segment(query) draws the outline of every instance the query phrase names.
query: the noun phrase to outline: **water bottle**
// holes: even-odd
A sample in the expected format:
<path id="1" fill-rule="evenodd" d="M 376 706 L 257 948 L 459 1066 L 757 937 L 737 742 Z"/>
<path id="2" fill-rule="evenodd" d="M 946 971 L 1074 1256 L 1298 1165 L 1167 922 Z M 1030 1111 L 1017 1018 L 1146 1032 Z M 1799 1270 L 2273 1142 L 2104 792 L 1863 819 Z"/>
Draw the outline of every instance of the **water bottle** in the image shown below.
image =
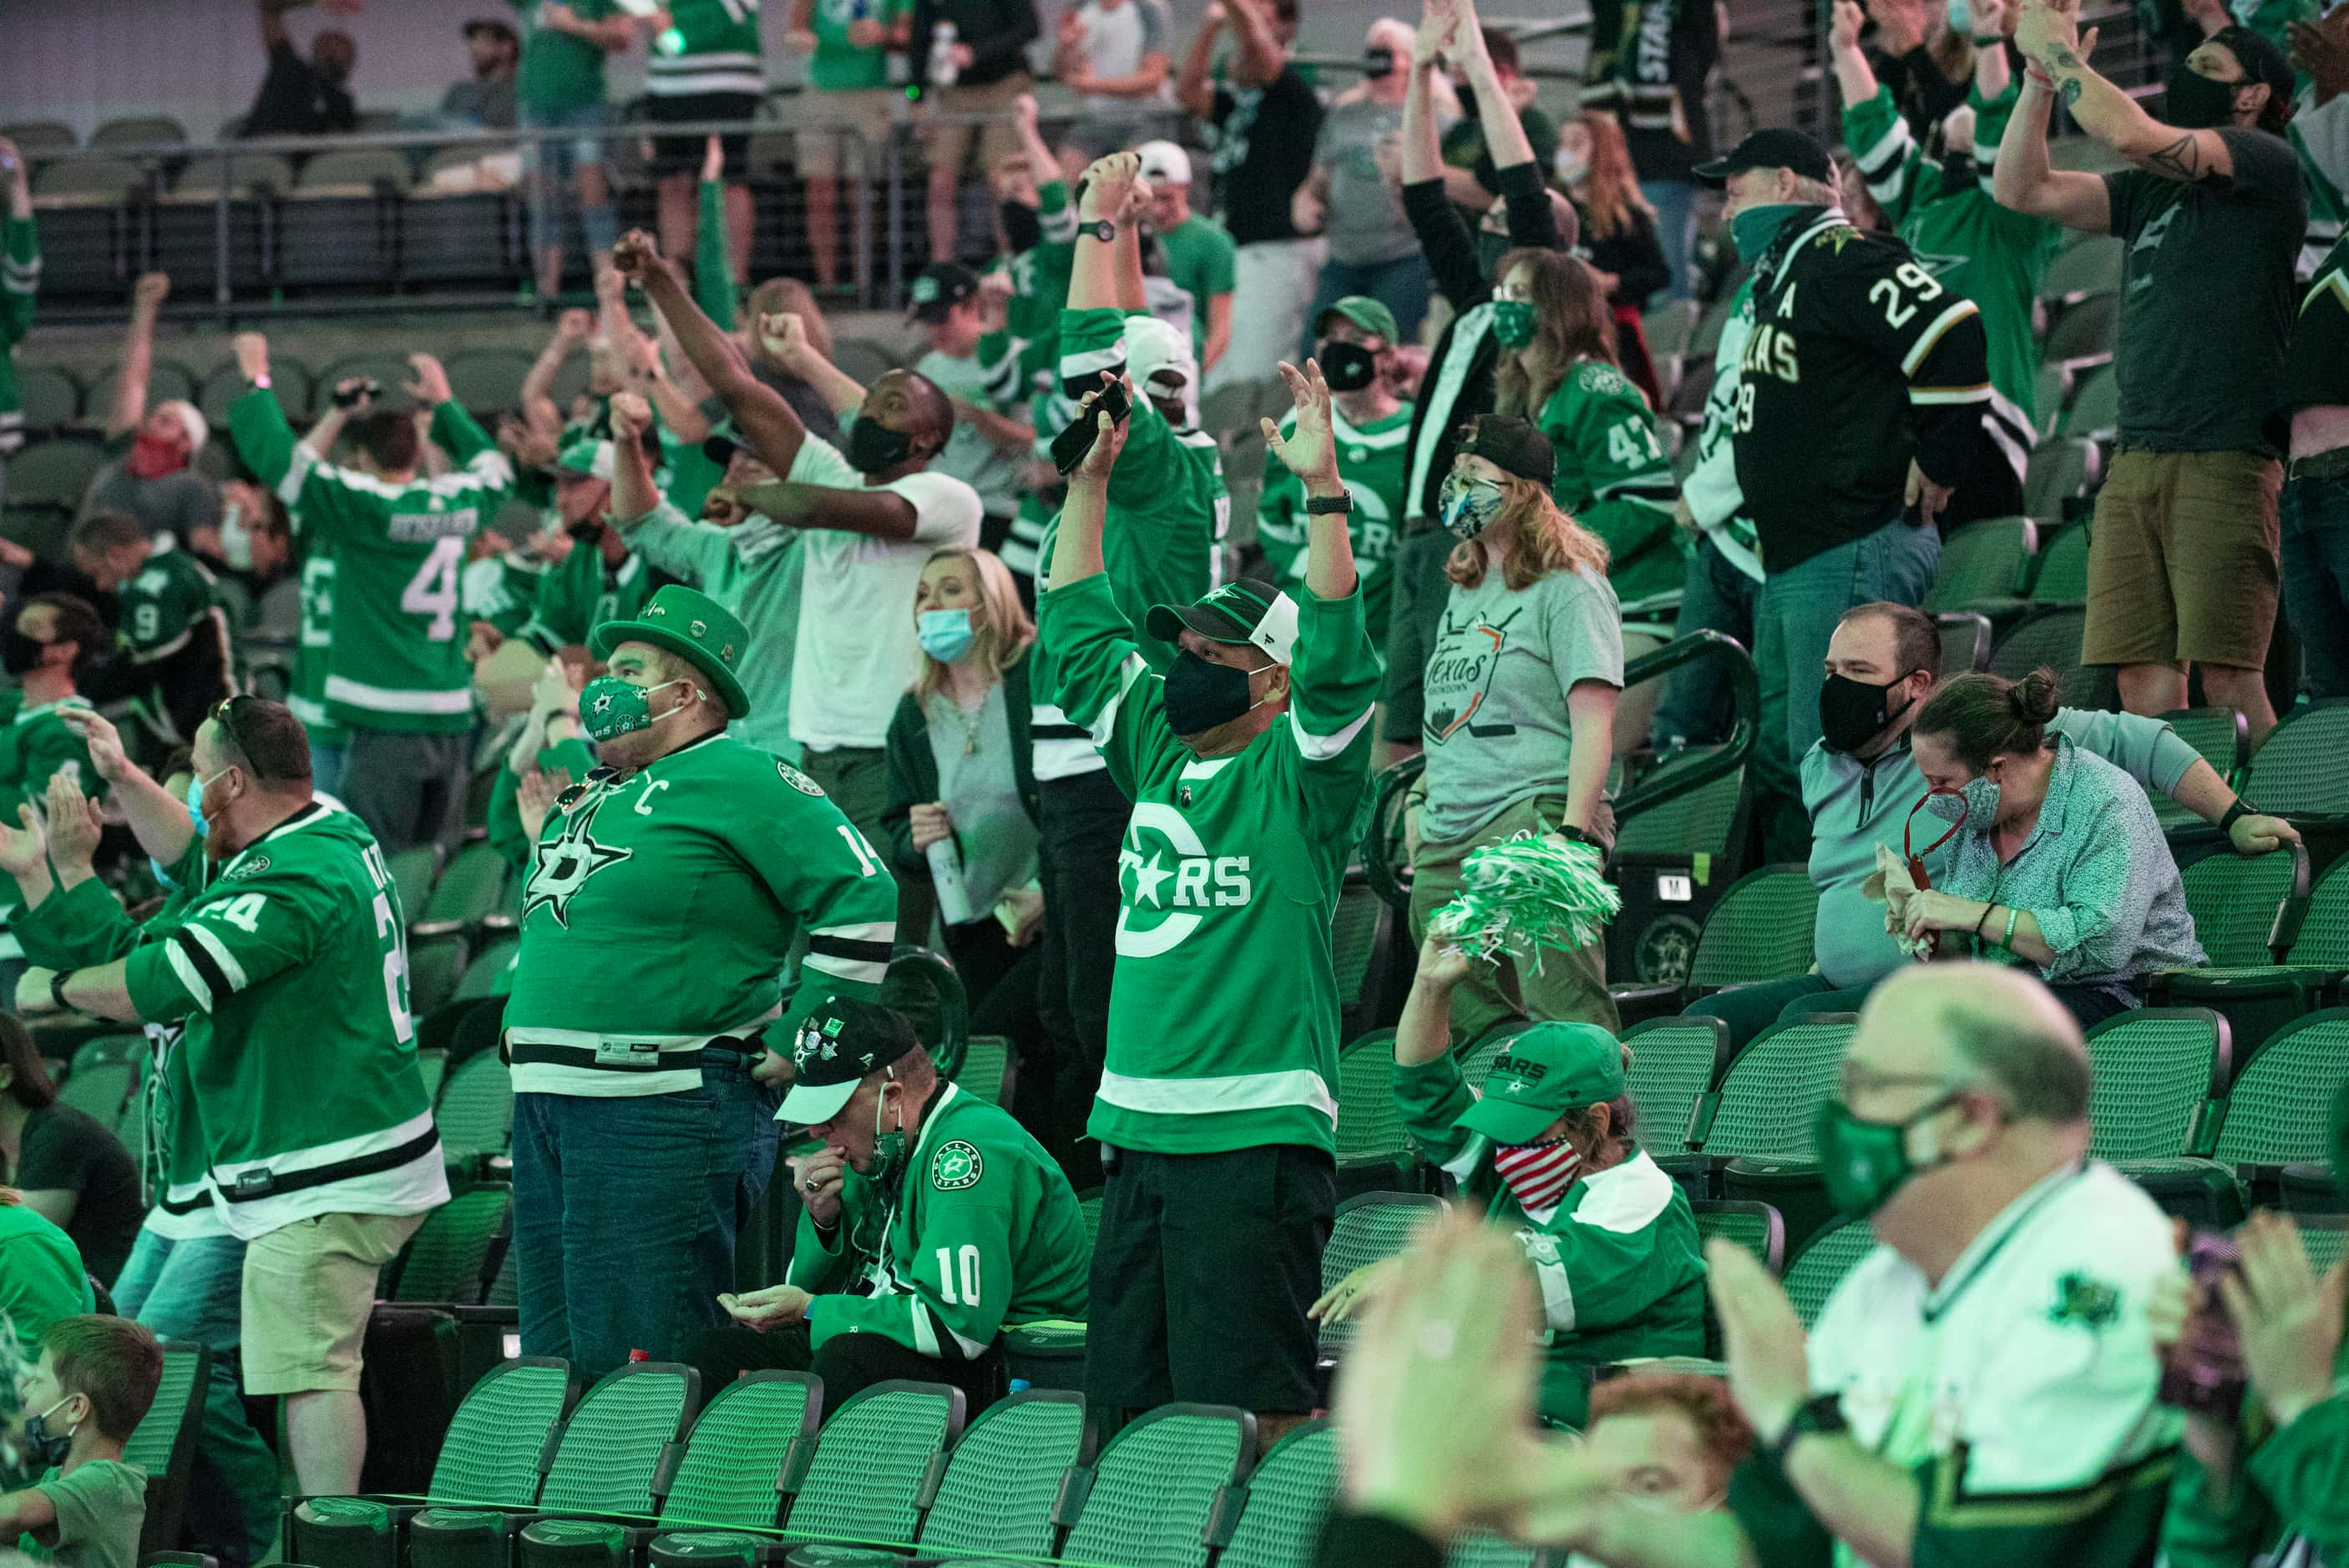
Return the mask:
<path id="1" fill-rule="evenodd" d="M 932 843 L 926 852 L 936 895 L 940 919 L 949 927 L 968 923 L 974 917 L 964 878 L 961 856 L 953 839 L 948 837 Z"/>
<path id="2" fill-rule="evenodd" d="M 958 77 L 958 69 L 954 61 L 952 52 L 957 38 L 957 29 L 952 21 L 940 21 L 934 26 L 927 67 L 927 77 L 932 87 L 942 88 L 955 85 Z"/>

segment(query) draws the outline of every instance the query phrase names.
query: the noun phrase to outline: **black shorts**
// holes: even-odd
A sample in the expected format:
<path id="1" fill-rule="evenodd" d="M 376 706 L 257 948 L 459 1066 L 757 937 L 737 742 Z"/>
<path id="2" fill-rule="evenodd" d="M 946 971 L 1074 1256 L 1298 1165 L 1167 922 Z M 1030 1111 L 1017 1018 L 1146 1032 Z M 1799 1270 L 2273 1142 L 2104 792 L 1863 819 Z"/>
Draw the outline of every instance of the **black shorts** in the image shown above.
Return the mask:
<path id="1" fill-rule="evenodd" d="M 656 124 L 747 120 L 755 118 L 762 98 L 756 93 L 709 92 L 674 96 L 647 95 L 643 100 L 647 119 Z M 700 136 L 654 136 L 653 170 L 657 176 L 698 171 L 704 163 L 707 138 Z M 738 184 L 748 178 L 748 132 L 721 135 L 728 181 Z"/>
<path id="2" fill-rule="evenodd" d="M 1175 1401 L 1228 1405 L 1254 1412 L 1304 1413 L 1317 1404 L 1317 1334 L 1306 1310 L 1320 1292 L 1320 1262 L 1335 1217 L 1334 1162 L 1329 1153 L 1305 1146 L 1278 1145 L 1208 1154 L 1172 1155 L 1118 1150 L 1107 1178 L 1091 1279 L 1085 1392 L 1093 1407 L 1140 1411 Z"/>

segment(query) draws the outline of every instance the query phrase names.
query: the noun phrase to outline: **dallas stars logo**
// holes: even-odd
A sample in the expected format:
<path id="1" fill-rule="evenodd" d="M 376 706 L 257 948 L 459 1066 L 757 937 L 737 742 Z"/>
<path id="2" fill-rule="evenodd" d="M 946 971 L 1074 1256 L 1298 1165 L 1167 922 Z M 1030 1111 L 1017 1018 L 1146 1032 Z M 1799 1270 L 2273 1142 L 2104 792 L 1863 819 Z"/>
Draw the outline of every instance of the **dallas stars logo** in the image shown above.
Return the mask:
<path id="1" fill-rule="evenodd" d="M 568 927 L 568 905 L 589 878 L 610 866 L 632 857 L 633 850 L 603 844 L 592 837 L 592 824 L 596 812 L 589 809 L 568 817 L 558 838 L 541 848 L 525 889 L 524 922 L 540 907 L 548 907 L 559 926 Z"/>
<path id="2" fill-rule="evenodd" d="M 965 1140 L 956 1140 L 943 1144 L 935 1154 L 931 1170 L 932 1185 L 942 1192 L 967 1190 L 980 1181 L 984 1168 L 983 1157 L 975 1146 Z"/>

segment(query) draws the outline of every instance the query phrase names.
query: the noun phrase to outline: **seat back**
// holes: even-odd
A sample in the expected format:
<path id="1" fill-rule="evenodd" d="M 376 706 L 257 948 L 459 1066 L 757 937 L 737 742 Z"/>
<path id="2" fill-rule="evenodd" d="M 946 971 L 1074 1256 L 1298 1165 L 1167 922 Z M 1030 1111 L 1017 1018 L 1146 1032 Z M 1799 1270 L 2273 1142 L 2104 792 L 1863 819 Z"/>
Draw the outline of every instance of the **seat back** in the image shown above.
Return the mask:
<path id="1" fill-rule="evenodd" d="M 115 1126 L 136 1082 L 140 1064 L 149 1051 L 143 1036 L 118 1034 L 87 1041 L 75 1051 L 70 1070 L 57 1093 L 61 1101 L 88 1114 L 108 1128 Z"/>
<path id="2" fill-rule="evenodd" d="M 1329 1513 L 1337 1488 L 1339 1457 L 1335 1429 L 1327 1419 L 1315 1419 L 1294 1429 L 1260 1460 L 1248 1478 L 1243 1509 L 1231 1536 L 1218 1559 L 1218 1568 L 1308 1568 L 1313 1562 L 1321 1522 Z"/>
<path id="3" fill-rule="evenodd" d="M 120 202 L 149 184 L 149 173 L 139 162 L 115 158 L 78 158 L 49 162 L 36 170 L 32 188 L 36 199 L 77 201 L 83 203 Z"/>
<path id="4" fill-rule="evenodd" d="M 1452 1541 L 1444 1558 L 1446 1568 L 1535 1568 L 1541 1559 L 1533 1550 L 1506 1539 L 1481 1526 L 1471 1528 Z"/>
<path id="5" fill-rule="evenodd" d="M 2160 716 L 2226 782 L 2234 780 L 2249 754 L 2247 718 L 2237 709 L 2218 707 L 2173 710 Z M 2157 819 L 2166 832 L 2198 824 L 2200 819 L 2158 789 L 2147 789 Z"/>
<path id="6" fill-rule="evenodd" d="M 439 875 L 440 850 L 437 844 L 427 842 L 408 847 L 388 856 L 386 863 L 404 919 L 409 922 L 419 920 L 429 904 L 435 881 Z"/>
<path id="7" fill-rule="evenodd" d="M 2289 942 L 2292 923 L 2309 893 L 2309 861 L 2303 845 L 2291 844 L 2277 851 L 2254 857 L 2238 856 L 2222 845 L 2185 864 L 2181 873 L 2185 903 L 2195 924 L 2195 934 L 2213 966 L 2257 965 L 2273 962 Z"/>
<path id="8" fill-rule="evenodd" d="M 1254 1416 L 1229 1407 L 1174 1403 L 1156 1408 L 1129 1423 L 1107 1446 L 1094 1468 L 1081 1510 L 1061 1555 L 1074 1563 L 1117 1563 L 1123 1568 L 1204 1568 L 1209 1551 L 1206 1530 L 1226 1491 L 1245 1477 L 1257 1445 Z"/>
<path id="9" fill-rule="evenodd" d="M 2294 1217 L 2313 1269 L 2321 1278 L 2349 1252 L 2349 1214 L 2302 1214 Z"/>
<path id="10" fill-rule="evenodd" d="M 2068 437 L 2097 438 L 2108 436 L 2117 429 L 2120 407 L 2119 387 L 2112 366 L 2105 364 L 2084 372 L 2077 381 L 2073 399 L 2059 427 L 2063 434 Z"/>
<path id="11" fill-rule="evenodd" d="M 1003 1104 L 1006 1073 L 1013 1058 L 1010 1040 L 999 1036 L 971 1036 L 967 1042 L 961 1064 L 953 1079 L 962 1088 L 990 1103 Z"/>
<path id="12" fill-rule="evenodd" d="M 425 904 L 422 920 L 429 923 L 450 922 L 470 925 L 498 911 L 509 869 L 503 855 L 484 841 L 465 847 L 441 873 Z"/>
<path id="13" fill-rule="evenodd" d="M 1949 611 L 1933 616 L 1940 635 L 1941 651 L 1939 673 L 1941 679 L 1980 670 L 1986 665 L 1992 643 L 1992 626 L 1987 616 L 1970 611 Z"/>
<path id="14" fill-rule="evenodd" d="M 464 349 L 450 356 L 445 366 L 456 400 L 470 410 L 479 413 L 512 410 L 520 407 L 522 387 L 533 365 L 530 356 L 519 350 L 493 348 Z"/>
<path id="15" fill-rule="evenodd" d="M 2063 521 L 2063 502 L 2085 490 L 2092 471 L 2092 445 L 2075 438 L 2063 438 L 2040 444 L 2030 455 L 2025 474 L 2024 504 L 2027 514 L 2051 527 Z M 2058 529 L 2044 542 L 2036 572 L 2044 575 L 2049 565 L 2044 556 L 2070 530 Z M 2080 560 L 2085 562 L 2085 548 L 2080 549 Z M 2034 579 L 2033 598 L 2039 597 Z"/>
<path id="16" fill-rule="evenodd" d="M 2310 1013 L 2272 1035 L 2235 1070 L 2212 1157 L 2226 1165 L 2264 1165 L 2325 1161 L 2331 1158 L 2326 1119 L 2343 1080 L 2344 1062 L 2349 1062 L 2349 1008 L 2334 1007 Z"/>
<path id="17" fill-rule="evenodd" d="M 26 365 L 19 370 L 19 393 L 23 427 L 29 431 L 47 431 L 70 425 L 78 415 L 82 391 L 78 380 L 66 368 L 52 366 Z"/>
<path id="18" fill-rule="evenodd" d="M 1707 918 L 1690 971 L 1690 984 L 1708 986 L 1789 978 L 1806 973 L 1814 960 L 1813 944 L 1819 892 L 1804 865 L 1778 864 L 1763 867 L 1740 879 L 1726 891 Z"/>
<path id="19" fill-rule="evenodd" d="M 473 1385 L 453 1416 L 433 1470 L 429 1493 L 435 1502 L 518 1508 L 534 1501 L 549 1460 L 549 1440 L 572 1408 L 578 1386 L 567 1363 L 552 1357 L 524 1357 L 500 1363 Z"/>
<path id="20" fill-rule="evenodd" d="M 87 439 L 59 438 L 28 443 L 8 459 L 8 501 L 16 505 L 47 504 L 78 507 L 94 477 L 107 463 L 104 448 Z"/>
<path id="21" fill-rule="evenodd" d="M 1441 1216 L 1447 1207 L 1443 1198 L 1423 1193 L 1370 1192 L 1346 1200 L 1338 1205 L 1332 1233 L 1321 1257 L 1321 1286 L 1325 1293 L 1358 1268 L 1403 1252 L 1419 1231 Z M 1351 1320 L 1321 1326 L 1319 1345 L 1324 1357 L 1340 1352 L 1350 1342 L 1357 1324 Z"/>
<path id="22" fill-rule="evenodd" d="M 2272 729 L 2248 765 L 2241 792 L 2269 812 L 2290 817 L 2349 814 L 2349 769 L 2341 766 L 2341 758 L 2349 752 L 2349 699 L 2316 703 L 2295 708 Z"/>
<path id="23" fill-rule="evenodd" d="M 2011 598 L 2020 583 L 2025 562 L 2036 551 L 2036 526 L 2029 517 L 1983 519 L 1958 526 L 1945 539 L 1934 584 L 1920 604 L 1929 614 L 1962 609 L 1968 605 Z"/>
<path id="24" fill-rule="evenodd" d="M 2064 247 L 2050 261 L 2040 280 L 2037 297 L 2055 304 L 2092 294 L 2116 294 L 2121 287 L 2125 245 L 2118 237 L 2108 236 L 2085 236 Z"/>
<path id="25" fill-rule="evenodd" d="M 510 1069 L 494 1050 L 481 1050 L 458 1064 L 443 1079 L 435 1110 L 435 1119 L 447 1157 L 457 1163 L 478 1155 L 503 1153 L 510 1145 L 513 1117 L 513 1103 Z"/>
<path id="26" fill-rule="evenodd" d="M 2085 522 L 2058 528 L 2042 550 L 2030 596 L 2035 604 L 2051 606 L 2085 603 L 2091 533 Z"/>
<path id="27" fill-rule="evenodd" d="M 300 170 L 296 191 L 301 195 L 385 187 L 404 194 L 412 181 L 412 172 L 403 153 L 387 149 L 349 149 L 316 154 Z"/>
<path id="28" fill-rule="evenodd" d="M 1755 1202 L 1704 1199 L 1693 1201 L 1692 1206 L 1700 1237 L 1708 1240 L 1717 1236 L 1730 1240 L 1754 1255 L 1775 1276 L 1781 1274 L 1784 1266 L 1785 1228 L 1783 1217 L 1774 1205 Z"/>
<path id="29" fill-rule="evenodd" d="M 1386 1028 L 1371 1032 L 1345 1046 L 1339 1057 L 1339 1112 L 1335 1130 L 1336 1155 L 1340 1163 L 1394 1159 L 1408 1150 L 1394 1094 L 1393 1029 Z"/>
<path id="30" fill-rule="evenodd" d="M 484 1183 L 455 1191 L 449 1202 L 429 1212 L 390 1269 L 391 1284 L 385 1299 L 405 1303 L 429 1302 L 475 1305 L 482 1300 L 504 1237 L 509 1233 L 512 1189 L 505 1183 Z"/>
<path id="31" fill-rule="evenodd" d="M 1386 947 L 1392 910 L 1373 889 L 1366 874 L 1357 870 L 1346 875 L 1332 921 L 1333 964 L 1340 1008 L 1360 1008 L 1376 981 L 1380 957 Z"/>
<path id="32" fill-rule="evenodd" d="M 1857 1025 L 1855 1014 L 1821 1014 L 1765 1030 L 1733 1058 L 1722 1078 L 1713 1111 L 1698 1146 L 1710 1157 L 1775 1155 L 1808 1158 L 1812 1150 L 1812 1119 L 1818 1106 L 1833 1092 L 1841 1058 Z"/>
<path id="33" fill-rule="evenodd" d="M 1458 1066 L 1464 1082 L 1473 1090 L 1481 1093 L 1494 1064 L 1506 1049 L 1513 1039 L 1529 1025 L 1524 1018 L 1509 1017 L 1497 1020 L 1456 1052 Z"/>
<path id="34" fill-rule="evenodd" d="M 922 1495 L 934 1461 L 963 1428 L 966 1402 L 962 1391 L 938 1384 L 893 1380 L 872 1385 L 842 1405 L 823 1427 L 807 1476 L 788 1514 L 788 1535 L 900 1547 L 914 1541 Z"/>
<path id="35" fill-rule="evenodd" d="M 543 1510 L 651 1517 L 658 1501 L 654 1489 L 698 1399 L 699 1372 L 680 1363 L 635 1362 L 605 1376 L 581 1400 L 566 1424 L 539 1500 Z"/>
<path id="36" fill-rule="evenodd" d="M 2054 605 L 2036 609 L 2016 624 L 1992 649 L 1990 670 L 2012 681 L 2044 665 L 2056 675 L 2059 700 L 2067 707 L 2090 707 L 2095 704 L 2099 676 L 2095 670 L 2082 666 L 2080 655 L 2085 608 L 2073 605 Z"/>
<path id="37" fill-rule="evenodd" d="M 463 931 L 444 929 L 429 934 L 419 932 L 412 935 L 408 947 L 409 1010 L 416 1016 L 428 1016 L 455 997 L 467 969 L 470 944 Z"/>
<path id="38" fill-rule="evenodd" d="M 1019 1391 L 982 1411 L 954 1445 L 936 1494 L 925 1515 L 918 1542 L 924 1555 L 997 1555 L 1017 1558 L 1048 1557 L 1056 1528 L 1056 1513 L 1071 1474 L 1091 1457 L 1084 1398 L 1074 1390 L 1030 1389 Z"/>
<path id="39" fill-rule="evenodd" d="M 184 143 L 188 139 L 184 126 L 175 119 L 166 116 L 129 116 L 110 119 L 98 127 L 91 136 L 88 145 L 92 149 L 133 147 Z"/>
<path id="40" fill-rule="evenodd" d="M 2228 1023 L 2220 1014 L 2204 1007 L 2136 1009 L 2106 1020 L 2087 1031 L 2086 1041 L 2092 1066 L 2091 1156 L 2110 1161 L 2170 1158 L 2190 1153 L 2205 1104 L 2215 1092 L 2224 1092 L 2230 1047 Z"/>
<path id="41" fill-rule="evenodd" d="M 122 1460 L 141 1470 L 146 1475 L 147 1512 L 141 1533 L 141 1553 L 174 1547 L 192 1467 L 196 1439 L 211 1367 L 211 1351 L 199 1342 L 164 1341 L 161 1374 L 152 1402 L 124 1446 Z"/>
<path id="42" fill-rule="evenodd" d="M 781 1509 L 782 1492 L 815 1441 L 822 1408 L 822 1385 L 805 1373 L 764 1370 L 748 1373 L 719 1391 L 694 1423 L 684 1454 L 663 1503 L 661 1523 L 667 1527 L 762 1528 L 774 1526 Z"/>
<path id="43" fill-rule="evenodd" d="M 1642 1140 L 1651 1150 L 1669 1153 L 1684 1150 L 1694 1112 L 1728 1058 L 1728 1025 L 1720 1018 L 1690 1016 L 1651 1020 L 1633 1027 L 1623 1037 L 1632 1055 L 1626 1071 L 1626 1087 L 1645 1129 Z"/>
<path id="44" fill-rule="evenodd" d="M 1725 857 L 1733 851 L 1743 814 L 1744 769 L 1742 766 L 1681 796 L 1619 820 L 1616 854 L 1708 854 Z M 1640 781 L 1643 786 L 1660 784 L 1672 778 L 1675 769 L 1689 769 L 1719 748 L 1693 748 Z"/>
<path id="45" fill-rule="evenodd" d="M 1815 1326 L 1826 1303 L 1842 1278 L 1878 1243 L 1874 1232 L 1865 1219 L 1837 1222 L 1816 1232 L 1800 1253 L 1788 1264 L 1784 1276 L 1785 1290 L 1806 1329 Z"/>
<path id="46" fill-rule="evenodd" d="M 2288 956 L 2292 963 L 2349 969 L 2349 856 L 2337 861 L 2314 886 Z"/>

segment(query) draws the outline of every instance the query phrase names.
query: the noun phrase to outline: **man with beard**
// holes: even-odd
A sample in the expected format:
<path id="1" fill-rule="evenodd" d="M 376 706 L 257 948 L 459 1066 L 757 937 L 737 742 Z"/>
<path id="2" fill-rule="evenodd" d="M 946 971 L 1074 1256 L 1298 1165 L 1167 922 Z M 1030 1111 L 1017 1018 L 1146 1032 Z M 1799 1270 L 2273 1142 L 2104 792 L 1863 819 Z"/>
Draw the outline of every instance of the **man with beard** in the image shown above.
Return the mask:
<path id="1" fill-rule="evenodd" d="M 209 878 L 202 891 L 166 910 L 126 956 L 90 968 L 28 971 L 17 991 L 18 1010 L 70 1009 L 128 1024 L 186 1024 L 181 1044 L 207 1161 L 201 1195 L 244 1243 L 241 1349 L 247 1394 L 285 1396 L 290 1454 L 304 1494 L 356 1491 L 367 1442 L 359 1396 L 360 1348 L 378 1273 L 449 1193 L 442 1151 L 418 1065 L 406 984 L 405 915 L 381 851 L 358 819 L 314 798 L 306 735 L 284 705 L 248 696 L 223 702 L 195 735 L 189 808 L 202 824 Z M 0 835 L 0 861 L 35 910 L 97 883 L 53 884 L 41 833 L 31 829 Z"/>
<path id="2" fill-rule="evenodd" d="M 268 58 L 268 70 L 240 132 L 244 138 L 354 132 L 358 128 L 356 103 L 347 85 L 356 64 L 356 45 L 350 35 L 338 29 L 322 30 L 313 40 L 310 58 L 303 59 L 287 35 L 284 13 L 310 0 L 260 0 L 261 36 Z M 326 0 L 327 10 L 345 15 L 357 14 L 361 0 Z"/>
<path id="3" fill-rule="evenodd" d="M 17 612 L 0 644 L 0 665 L 19 686 L 19 706 L 0 735 L 0 825 L 14 825 L 21 807 L 40 814 L 51 777 L 62 774 L 82 791 L 104 797 L 105 786 L 95 777 L 83 737 L 65 721 L 63 715 L 91 711 L 78 689 L 78 675 L 110 649 L 113 639 L 92 607 L 81 599 L 59 593 L 33 595 Z M 13 888 L 0 888 L 0 996 L 24 966 L 23 951 L 8 927 L 17 908 Z"/>

